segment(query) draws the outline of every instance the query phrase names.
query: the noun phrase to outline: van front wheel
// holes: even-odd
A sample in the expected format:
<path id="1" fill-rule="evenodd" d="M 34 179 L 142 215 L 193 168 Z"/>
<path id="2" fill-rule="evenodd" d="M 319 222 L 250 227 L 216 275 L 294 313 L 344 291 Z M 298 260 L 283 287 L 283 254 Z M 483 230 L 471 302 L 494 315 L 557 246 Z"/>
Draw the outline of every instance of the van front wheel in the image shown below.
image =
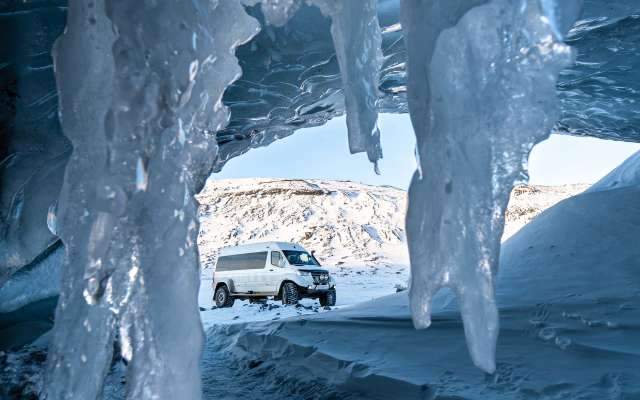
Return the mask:
<path id="1" fill-rule="evenodd" d="M 320 295 L 319 299 L 320 301 L 320 305 L 324 307 L 329 306 L 335 306 L 336 302 L 336 294 L 335 290 L 332 290 Z"/>
<path id="2" fill-rule="evenodd" d="M 227 286 L 223 284 L 218 287 L 215 292 L 214 299 L 217 307 L 220 308 L 228 307 L 232 307 L 235 301 L 235 300 L 230 294 Z"/>
<path id="3" fill-rule="evenodd" d="M 299 297 L 298 288 L 295 283 L 291 282 L 285 282 L 282 287 L 282 305 L 294 305 L 298 303 Z"/>

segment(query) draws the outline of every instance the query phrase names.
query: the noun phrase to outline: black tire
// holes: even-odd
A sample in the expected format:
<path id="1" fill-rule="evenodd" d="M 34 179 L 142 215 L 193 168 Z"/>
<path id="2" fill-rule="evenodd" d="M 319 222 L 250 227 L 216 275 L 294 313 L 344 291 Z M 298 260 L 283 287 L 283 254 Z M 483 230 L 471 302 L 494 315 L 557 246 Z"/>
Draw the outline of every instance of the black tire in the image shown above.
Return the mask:
<path id="1" fill-rule="evenodd" d="M 319 296 L 320 305 L 324 307 L 329 306 L 335 306 L 336 302 L 336 293 L 334 289 L 323 294 Z"/>
<path id="2" fill-rule="evenodd" d="M 299 293 L 298 288 L 296 284 L 292 282 L 285 282 L 282 287 L 282 305 L 294 305 L 298 303 L 299 297 Z"/>
<path id="3" fill-rule="evenodd" d="M 235 299 L 230 294 L 227 286 L 223 284 L 218 287 L 215 292 L 214 296 L 214 300 L 218 308 L 232 307 L 235 301 Z"/>

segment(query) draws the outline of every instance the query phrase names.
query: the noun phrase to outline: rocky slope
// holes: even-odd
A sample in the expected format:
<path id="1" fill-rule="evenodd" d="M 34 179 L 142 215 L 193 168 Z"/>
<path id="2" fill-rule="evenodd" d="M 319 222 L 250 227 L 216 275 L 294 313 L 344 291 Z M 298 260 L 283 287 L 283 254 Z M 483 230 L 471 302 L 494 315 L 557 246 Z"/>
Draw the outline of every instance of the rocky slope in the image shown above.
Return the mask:
<path id="1" fill-rule="evenodd" d="M 210 180 L 198 198 L 201 204 L 201 227 L 199 243 L 203 266 L 210 267 L 214 262 L 217 249 L 223 246 L 242 244 L 250 242 L 274 240 L 299 242 L 311 250 L 315 250 L 321 261 L 328 264 L 408 264 L 408 257 L 405 244 L 404 213 L 406 206 L 406 191 L 386 186 L 373 186 L 343 181 L 297 180 L 252 178 L 232 180 Z M 507 213 L 504 239 L 508 238 L 545 209 L 568 197 L 583 191 L 589 185 L 543 186 L 520 185 L 514 189 Z"/>

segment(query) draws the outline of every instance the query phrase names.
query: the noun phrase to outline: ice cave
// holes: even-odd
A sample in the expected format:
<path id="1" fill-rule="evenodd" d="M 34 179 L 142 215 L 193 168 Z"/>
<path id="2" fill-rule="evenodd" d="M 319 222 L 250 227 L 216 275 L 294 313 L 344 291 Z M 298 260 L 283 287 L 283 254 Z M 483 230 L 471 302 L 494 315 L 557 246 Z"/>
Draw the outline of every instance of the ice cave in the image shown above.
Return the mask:
<path id="1" fill-rule="evenodd" d="M 0 13 L 0 399 L 163 399 L 238 398 L 287 399 L 630 399 L 640 397 L 640 151 L 588 189 L 554 205 L 502 243 L 507 206 L 514 185 L 527 181 L 527 159 L 532 148 L 552 133 L 640 143 L 640 2 L 636 0 L 201 0 L 181 1 L 47 0 L 1 0 Z M 203 326 L 198 299 L 201 271 L 199 198 L 210 174 L 221 171 L 229 160 L 336 117 L 345 117 L 350 153 L 365 153 L 375 171 L 384 155 L 378 113 L 409 113 L 415 135 L 417 168 L 408 191 L 401 231 L 410 262 L 410 286 L 397 294 L 322 313 L 249 323 Z M 247 389 L 259 385 L 259 392 L 224 392 L 226 386 Z"/>

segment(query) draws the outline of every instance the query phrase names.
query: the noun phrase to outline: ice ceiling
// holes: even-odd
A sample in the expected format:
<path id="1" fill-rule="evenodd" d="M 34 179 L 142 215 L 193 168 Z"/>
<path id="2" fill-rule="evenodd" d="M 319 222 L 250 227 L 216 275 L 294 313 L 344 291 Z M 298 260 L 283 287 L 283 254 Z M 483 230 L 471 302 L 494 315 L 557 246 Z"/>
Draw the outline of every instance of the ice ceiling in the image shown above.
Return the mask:
<path id="1" fill-rule="evenodd" d="M 416 328 L 430 325 L 430 298 L 443 286 L 454 288 L 460 300 L 468 346 L 475 365 L 490 373 L 494 370 L 495 343 L 499 330 L 493 290 L 506 204 L 513 182 L 521 178 L 528 151 L 552 131 L 640 142 L 639 78 L 640 5 L 634 0 L 599 1 L 507 0 L 388 1 L 276 0 L 163 2 L 94 1 L 53 1 L 5 1 L 0 4 L 1 49 L 1 204 L 0 286 L 16 272 L 40 262 L 65 242 L 65 268 L 49 363 L 50 398 L 95 398 L 100 391 L 116 334 L 129 365 L 128 388 L 129 398 L 198 398 L 200 391 L 198 365 L 202 336 L 197 309 L 197 205 L 193 198 L 211 171 L 220 169 L 229 158 L 292 133 L 297 128 L 321 124 L 346 110 L 351 152 L 366 152 L 373 163 L 381 156 L 376 112 L 410 112 L 416 136 L 420 167 L 411 184 L 407 228 L 412 265 L 411 307 Z"/>

